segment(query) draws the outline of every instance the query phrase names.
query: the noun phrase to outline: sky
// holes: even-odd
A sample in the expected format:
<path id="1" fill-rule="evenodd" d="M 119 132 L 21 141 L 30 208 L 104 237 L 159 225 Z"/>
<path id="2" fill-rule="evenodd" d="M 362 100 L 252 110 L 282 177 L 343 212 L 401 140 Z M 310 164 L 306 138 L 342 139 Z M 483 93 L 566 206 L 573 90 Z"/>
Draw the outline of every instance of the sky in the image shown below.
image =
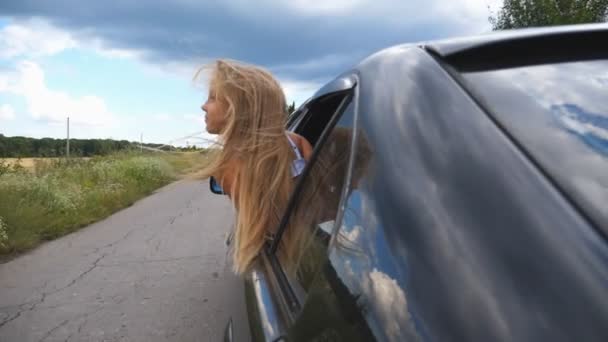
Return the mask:
<path id="1" fill-rule="evenodd" d="M 66 138 L 66 118 L 70 116 L 70 138 L 110 138 L 157 143 L 203 145 L 211 136 L 205 133 L 204 114 L 199 107 L 206 100 L 207 91 L 205 82 L 193 82 L 193 76 L 199 68 L 218 58 L 230 58 L 258 65 L 270 70 L 281 83 L 289 103 L 299 105 L 324 84 L 378 50 L 397 44 L 487 33 L 491 30 L 487 17 L 500 7 L 501 0 L 431 0 L 423 1 L 363 0 L 259 0 L 255 1 L 235 0 L 213 1 L 196 0 L 100 1 L 59 0 L 51 1 L 25 0 L 1 0 L 0 5 L 0 135 L 15 136 Z"/>

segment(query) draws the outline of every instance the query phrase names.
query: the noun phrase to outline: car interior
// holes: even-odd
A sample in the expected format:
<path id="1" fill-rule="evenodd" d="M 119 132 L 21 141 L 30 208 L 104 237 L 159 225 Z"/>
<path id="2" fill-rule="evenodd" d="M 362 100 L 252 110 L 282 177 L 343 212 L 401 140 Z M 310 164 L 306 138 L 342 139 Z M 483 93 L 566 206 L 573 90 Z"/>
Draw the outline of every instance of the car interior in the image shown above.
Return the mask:
<path id="1" fill-rule="evenodd" d="M 296 118 L 292 121 L 295 125 L 294 132 L 306 138 L 311 144 L 315 148 L 324 130 L 327 126 L 343 99 L 348 95 L 349 91 L 341 91 L 343 92 L 334 93 L 324 96 L 315 101 L 310 103 L 305 107 L 300 115 L 301 119 Z"/>

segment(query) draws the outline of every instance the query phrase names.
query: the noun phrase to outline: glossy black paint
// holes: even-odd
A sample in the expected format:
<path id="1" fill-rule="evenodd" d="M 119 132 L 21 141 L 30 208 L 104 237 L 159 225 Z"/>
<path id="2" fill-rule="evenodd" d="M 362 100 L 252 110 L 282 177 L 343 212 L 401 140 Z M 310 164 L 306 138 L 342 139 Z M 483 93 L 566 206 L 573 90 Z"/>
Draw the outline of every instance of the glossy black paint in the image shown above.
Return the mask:
<path id="1" fill-rule="evenodd" d="M 443 340 L 466 341 L 523 340 L 565 340 L 604 341 L 608 339 L 608 299 L 605 295 L 608 284 L 608 250 L 604 241 L 535 168 L 435 61 L 422 50 L 395 48 L 360 65 L 360 132 L 374 154 L 366 174 L 349 196 L 341 229 L 342 235 L 358 237 L 353 243 L 360 253 L 334 248 L 330 255 L 332 266 L 353 295 L 358 295 L 368 308 L 365 318 L 377 339 L 384 340 Z"/>
<path id="2" fill-rule="evenodd" d="M 446 71 L 437 59 L 423 48 L 409 45 L 387 49 L 366 59 L 349 74 L 356 74 L 357 84 L 355 134 L 349 184 L 329 250 L 328 260 L 314 281 L 300 312 L 285 313 L 285 305 L 264 309 L 265 302 L 258 299 L 256 312 L 275 312 L 274 322 L 282 321 L 280 336 L 289 340 L 406 341 L 608 341 L 608 247 L 605 240 L 554 184 L 521 149 L 522 143 L 506 132 L 484 110 Z M 268 280 L 266 295 L 259 298 L 284 298 L 279 285 Z"/>
<path id="3" fill-rule="evenodd" d="M 252 341 L 277 341 L 287 335 L 287 323 L 289 316 L 284 298 L 280 293 L 281 290 L 273 276 L 272 268 L 270 267 L 268 258 L 263 254 L 256 263 L 252 271 L 248 273 L 245 282 L 245 294 L 251 337 Z"/>
<path id="4" fill-rule="evenodd" d="M 445 59 L 458 54 L 463 54 L 473 50 L 494 45 L 508 45 L 510 42 L 532 40 L 540 40 L 552 37 L 562 37 L 570 35 L 574 35 L 583 36 L 591 33 L 604 32 L 608 31 L 608 24 L 603 23 L 597 24 L 587 24 L 581 25 L 544 27 L 515 30 L 509 30 L 494 32 L 487 34 L 469 37 L 455 38 L 424 43 L 420 45 L 433 51 Z M 554 51 L 545 51 L 545 56 L 550 56 Z M 518 57 L 512 53 L 504 57 Z M 597 44 L 596 50 L 602 49 L 601 44 Z M 520 54 L 525 55 L 525 53 Z"/>
<path id="5" fill-rule="evenodd" d="M 352 88 L 356 83 L 356 79 L 350 75 L 348 74 L 341 77 L 338 77 L 321 88 L 314 94 L 312 98 L 317 98 L 329 94 L 347 90 Z"/>
<path id="6" fill-rule="evenodd" d="M 530 156 L 546 173 L 580 211 L 584 213 L 604 236 L 608 238 L 608 73 L 608 59 L 604 60 L 563 63 L 463 74 L 462 78 L 475 97 L 482 99 L 494 119 L 517 139 Z"/>

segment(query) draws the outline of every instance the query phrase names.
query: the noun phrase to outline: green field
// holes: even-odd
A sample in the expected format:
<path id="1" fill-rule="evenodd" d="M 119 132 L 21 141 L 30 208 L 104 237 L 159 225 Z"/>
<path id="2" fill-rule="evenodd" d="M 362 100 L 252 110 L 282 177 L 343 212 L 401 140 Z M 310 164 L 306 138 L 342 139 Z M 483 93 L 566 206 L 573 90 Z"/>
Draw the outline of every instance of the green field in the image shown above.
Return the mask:
<path id="1" fill-rule="evenodd" d="M 108 216 L 186 174 L 194 172 L 204 166 L 206 161 L 205 154 L 198 152 L 153 154 L 119 153 L 108 156 L 83 159 L 73 159 L 33 160 L 30 167 L 15 167 L 15 161 L 0 160 L 0 256 L 5 259 L 32 248 L 45 240 L 53 239 L 71 232 Z"/>

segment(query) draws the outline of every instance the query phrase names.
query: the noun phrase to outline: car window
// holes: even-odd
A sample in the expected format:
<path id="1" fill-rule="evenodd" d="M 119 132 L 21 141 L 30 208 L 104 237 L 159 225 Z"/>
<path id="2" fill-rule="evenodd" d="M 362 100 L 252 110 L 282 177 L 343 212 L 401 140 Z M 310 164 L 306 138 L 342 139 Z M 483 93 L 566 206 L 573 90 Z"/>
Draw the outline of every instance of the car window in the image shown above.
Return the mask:
<path id="1" fill-rule="evenodd" d="M 305 295 L 318 269 L 327 257 L 327 248 L 336 217 L 347 171 L 351 145 L 354 114 L 353 106 L 349 105 L 337 122 L 319 143 L 320 144 L 304 175 L 298 192 L 294 196 L 292 209 L 286 214 L 285 231 L 278 243 L 276 255 L 283 271 L 287 274 L 296 292 L 301 295 Z M 318 129 L 313 123 L 309 121 L 308 126 Z"/>
<path id="2" fill-rule="evenodd" d="M 370 300 L 362 290 L 352 294 L 350 286 L 355 275 L 359 276 L 366 269 L 350 269 L 346 277 L 342 269 L 336 269 L 331 262 L 323 262 L 314 276 L 298 319 L 290 329 L 289 333 L 293 340 L 300 340 L 304 341 L 315 340 L 375 341 L 374 332 L 375 326 L 369 324 L 368 312 L 370 307 L 376 308 L 378 303 Z M 338 255 L 347 255 L 348 259 L 359 265 L 358 260 L 368 260 L 371 252 L 366 246 L 378 242 L 369 231 L 363 231 L 361 226 L 365 224 L 363 220 L 369 217 L 370 213 L 360 208 L 360 187 L 365 186 L 372 176 L 370 162 L 373 156 L 371 146 L 361 130 L 353 127 L 358 133 L 354 135 L 355 143 L 351 145 L 352 152 L 348 162 L 349 170 L 345 178 L 348 182 L 340 205 L 344 207 L 344 212 L 339 214 L 335 223 L 341 226 L 337 234 L 333 234 L 334 241 L 330 243 L 329 258 L 334 258 Z M 399 295 L 395 280 L 378 278 L 380 286 L 387 290 L 387 296 Z M 398 297 L 389 299 L 399 305 L 405 304 Z M 396 310 L 387 312 L 399 314 L 401 310 L 406 310 L 405 306 Z M 365 234 L 371 239 L 365 242 L 361 241 Z M 334 229 L 334 221 L 331 220 L 331 234 Z M 374 274 L 382 274 L 377 270 L 373 270 Z M 369 283 L 366 278 L 357 279 Z M 319 230 L 326 228 L 320 224 Z"/>
<path id="3" fill-rule="evenodd" d="M 301 110 L 297 117 L 292 119 L 289 123 L 289 129 L 303 136 L 310 142 L 312 146 L 315 146 L 328 124 L 334 115 L 340 108 L 344 109 L 344 102 L 352 92 L 348 90 L 327 95 L 309 103 L 306 107 Z"/>
<path id="4" fill-rule="evenodd" d="M 306 107 L 296 110 L 288 115 L 286 125 L 287 129 L 291 129 L 293 126 L 297 124 L 298 119 L 300 119 L 304 116 L 305 116 L 308 110 L 307 107 Z"/>
<path id="5" fill-rule="evenodd" d="M 464 77 L 475 96 L 483 100 L 496 119 L 565 192 L 583 212 L 590 216 L 604 233 L 608 234 L 608 164 L 608 60 L 588 61 L 541 65 L 470 73 L 465 73 Z"/>

